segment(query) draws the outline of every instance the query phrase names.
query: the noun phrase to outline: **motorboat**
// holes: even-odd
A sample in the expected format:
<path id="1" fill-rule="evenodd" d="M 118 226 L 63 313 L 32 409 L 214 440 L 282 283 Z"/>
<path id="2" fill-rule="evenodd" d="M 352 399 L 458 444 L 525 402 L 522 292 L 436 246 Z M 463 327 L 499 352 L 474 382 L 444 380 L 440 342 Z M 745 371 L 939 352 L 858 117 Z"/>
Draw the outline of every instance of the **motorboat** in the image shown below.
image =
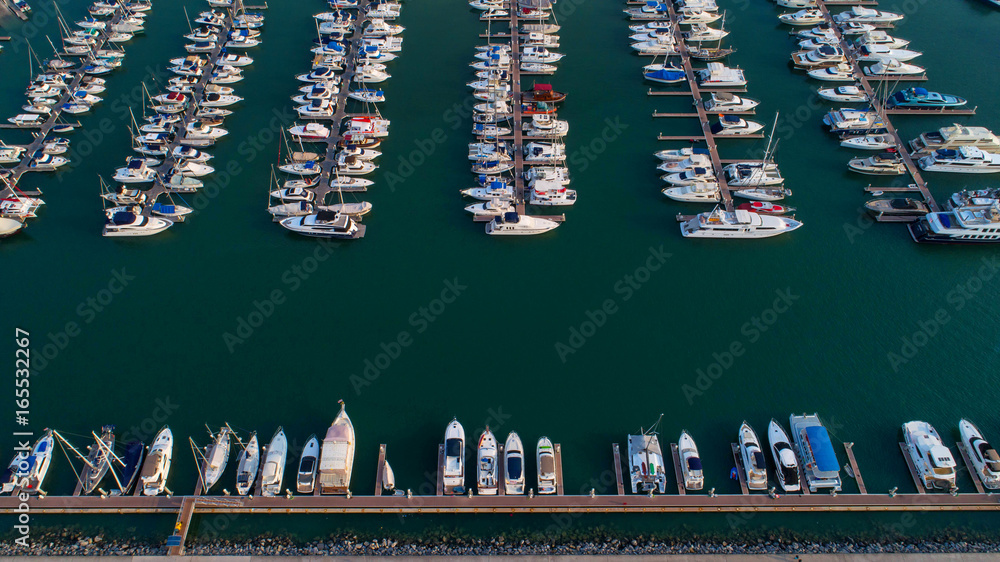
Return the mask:
<path id="1" fill-rule="evenodd" d="M 315 193 L 304 187 L 297 187 L 287 187 L 282 189 L 272 190 L 269 194 L 270 196 L 281 200 L 285 202 L 311 202 L 315 200 Z"/>
<path id="2" fill-rule="evenodd" d="M 507 183 L 500 181 L 488 181 L 479 187 L 466 189 L 459 192 L 464 196 L 487 202 L 495 199 L 512 201 L 514 194 L 513 188 Z"/>
<path id="3" fill-rule="evenodd" d="M 795 211 L 795 208 L 789 207 L 771 202 L 754 200 L 739 204 L 736 209 L 762 214 L 775 215 L 784 215 Z"/>
<path id="4" fill-rule="evenodd" d="M 761 123 L 745 120 L 736 115 L 722 114 L 717 122 L 712 124 L 711 129 L 712 133 L 717 136 L 744 136 L 756 134 L 764 127 Z"/>
<path id="5" fill-rule="evenodd" d="M 558 227 L 560 223 L 545 218 L 522 215 L 516 212 L 509 212 L 496 216 L 485 228 L 487 234 L 496 236 L 519 235 L 535 235 L 544 233 L 553 230 Z"/>
<path id="6" fill-rule="evenodd" d="M 987 152 L 975 147 L 966 146 L 955 149 L 939 149 L 930 154 L 919 159 L 918 164 L 922 170 L 938 172 L 967 173 L 983 174 L 1000 172 L 1000 154 Z"/>
<path id="7" fill-rule="evenodd" d="M 314 160 L 305 160 L 307 161 L 295 162 L 289 162 L 278 167 L 279 170 L 285 173 L 301 176 L 314 176 L 319 174 L 322 172 L 322 168 L 319 162 Z"/>
<path id="8" fill-rule="evenodd" d="M 314 433 L 308 438 L 301 455 L 298 467 L 296 481 L 296 491 L 301 494 L 309 494 L 313 493 L 315 486 L 320 448 L 319 441 Z"/>
<path id="9" fill-rule="evenodd" d="M 975 469 L 975 473 L 984 488 L 992 490 L 1000 488 L 1000 456 L 997 452 L 985 439 L 977 427 L 970 420 L 962 419 L 959 424 L 959 429 L 961 437 L 961 445 Z"/>
<path id="10" fill-rule="evenodd" d="M 907 47 L 911 41 L 903 39 L 896 38 L 881 30 L 872 30 L 860 35 L 854 40 L 854 44 L 859 47 L 862 46 L 870 46 L 877 45 L 886 47 L 892 49 L 901 49 Z"/>
<path id="11" fill-rule="evenodd" d="M 673 36 L 669 35 L 659 35 L 653 38 L 635 42 L 630 45 L 640 56 L 664 56 L 677 54 L 677 46 Z"/>
<path id="12" fill-rule="evenodd" d="M 988 129 L 984 127 L 968 127 L 956 123 L 951 126 L 942 127 L 936 131 L 925 132 L 909 142 L 912 154 L 928 154 L 942 148 L 953 149 L 964 147 L 976 147 L 985 151 L 1000 152 L 1000 139 Z"/>
<path id="13" fill-rule="evenodd" d="M 933 108 L 944 108 L 964 106 L 968 101 L 963 98 L 948 94 L 943 94 L 936 92 L 932 92 L 920 87 L 913 87 L 894 93 L 887 101 L 887 107 Z"/>
<path id="14" fill-rule="evenodd" d="M 385 95 L 382 89 L 363 89 L 353 90 L 348 93 L 348 97 L 357 101 L 368 103 L 380 103 L 385 101 Z"/>
<path id="15" fill-rule="evenodd" d="M 297 216 L 303 216 L 315 213 L 316 211 L 312 203 L 307 201 L 295 201 L 268 206 L 268 210 L 275 222 L 279 222 L 285 218 Z"/>
<path id="16" fill-rule="evenodd" d="M 359 138 L 370 137 L 384 137 L 388 136 L 388 128 L 390 124 L 390 120 L 371 117 L 355 117 L 350 120 L 347 128 L 344 132 L 345 137 L 350 136 Z"/>
<path id="17" fill-rule="evenodd" d="M 778 17 L 781 22 L 788 25 L 799 26 L 813 26 L 826 20 L 825 17 L 819 9 L 809 8 L 792 13 L 779 15 Z"/>
<path id="18" fill-rule="evenodd" d="M 13 235 L 25 228 L 25 223 L 21 220 L 11 218 L 4 216 L 0 216 L 0 238 L 5 238 Z"/>
<path id="19" fill-rule="evenodd" d="M 20 163 L 25 152 L 26 148 L 18 146 L 8 146 L 0 143 L 0 164 L 15 164 Z"/>
<path id="20" fill-rule="evenodd" d="M 666 475 L 665 464 L 655 427 L 647 431 L 642 431 L 637 435 L 628 435 L 628 460 L 632 493 L 658 493 L 662 494 L 666 492 Z"/>
<path id="21" fill-rule="evenodd" d="M 632 21 L 661 20 L 669 20 L 670 16 L 668 5 L 655 0 L 647 0 L 643 6 L 624 9 L 623 11 Z"/>
<path id="22" fill-rule="evenodd" d="M 479 138 L 486 139 L 509 135 L 512 133 L 512 129 L 494 124 L 473 123 L 472 134 Z M 524 134 L 528 136 L 539 136 L 538 133 L 531 132 L 543 129 L 535 129 L 533 125 L 534 120 L 530 121 L 525 121 L 523 125 L 524 129 Z M 558 132 L 554 132 L 552 136 L 558 136 Z M 543 117 L 548 118 L 548 115 L 540 115 L 539 117 Z M 566 126 L 568 130 L 568 122 Z"/>
<path id="23" fill-rule="evenodd" d="M 546 47 L 535 46 L 526 46 L 522 48 L 520 60 L 525 63 L 530 63 L 551 64 L 559 61 L 566 55 L 550 51 Z"/>
<path id="24" fill-rule="evenodd" d="M 686 171 L 694 170 L 698 168 L 705 170 L 704 174 L 706 178 L 714 179 L 714 173 L 710 173 L 713 163 L 709 154 L 699 153 L 695 153 L 683 160 L 670 160 L 664 161 L 656 167 L 658 170 L 669 173 L 680 173 Z"/>
<path id="25" fill-rule="evenodd" d="M 788 218 L 760 214 L 742 210 L 736 210 L 732 212 L 717 208 L 712 211 L 699 214 L 680 225 L 681 232 L 684 237 L 701 238 L 765 238 L 787 233 L 795 230 L 802 226 L 801 222 Z"/>
<path id="26" fill-rule="evenodd" d="M 819 68 L 807 71 L 808 76 L 817 80 L 823 81 L 842 82 L 853 82 L 856 80 L 853 66 L 846 63 L 842 63 L 831 67 Z"/>
<path id="27" fill-rule="evenodd" d="M 801 492 L 798 458 L 792 448 L 788 435 L 780 423 L 773 419 L 769 423 L 768 434 L 770 448 L 775 467 L 775 471 L 779 485 L 785 493 Z"/>
<path id="28" fill-rule="evenodd" d="M 902 429 L 907 451 L 924 487 L 930 489 L 956 490 L 956 462 L 949 448 L 945 446 L 935 428 L 925 421 L 911 421 L 903 424 Z"/>
<path id="29" fill-rule="evenodd" d="M 528 165 L 562 163 L 566 158 L 566 152 L 565 145 L 561 143 L 551 142 L 539 142 L 533 141 L 526 144 L 523 150 L 524 154 L 523 162 Z"/>
<path id="30" fill-rule="evenodd" d="M 504 451 L 504 490 L 506 495 L 520 495 L 525 493 L 525 463 L 523 443 L 516 432 L 510 432 L 505 442 Z"/>
<path id="31" fill-rule="evenodd" d="M 906 217 L 918 217 L 926 215 L 930 210 L 926 203 L 912 198 L 891 198 L 887 199 L 876 199 L 870 200 L 865 203 L 865 207 L 871 215 L 877 218 L 883 216 Z"/>
<path id="32" fill-rule="evenodd" d="M 176 146 L 171 153 L 172 158 L 176 160 L 184 160 L 197 163 L 203 163 L 213 158 L 213 155 L 198 150 L 192 147 L 184 146 Z"/>
<path id="33" fill-rule="evenodd" d="M 353 76 L 352 77 L 352 82 L 364 84 L 381 83 L 391 77 L 388 73 L 378 69 L 371 64 L 367 64 L 362 66 L 357 67 Z"/>
<path id="34" fill-rule="evenodd" d="M 216 126 L 210 125 L 203 121 L 198 120 L 188 123 L 185 129 L 185 135 L 182 144 L 186 141 L 190 142 L 192 141 L 209 140 L 214 141 L 228 134 L 227 130 Z"/>
<path id="35" fill-rule="evenodd" d="M 40 114 L 28 113 L 24 113 L 8 118 L 8 122 L 19 128 L 39 128 L 46 122 L 46 117 Z"/>
<path id="36" fill-rule="evenodd" d="M 958 244 L 1000 243 L 1000 202 L 995 201 L 991 206 L 961 208 L 948 212 L 931 212 L 909 226 L 912 238 L 919 243 Z"/>
<path id="37" fill-rule="evenodd" d="M 728 92 L 711 92 L 711 99 L 704 102 L 704 108 L 707 113 L 745 113 L 754 111 L 754 108 L 758 106 L 760 102 L 756 100 L 744 97 Z"/>
<path id="38" fill-rule="evenodd" d="M 220 479 L 227 466 L 230 454 L 232 430 L 226 424 L 215 434 L 210 433 L 213 442 L 205 448 L 202 466 L 202 493 L 207 493 Z"/>
<path id="39" fill-rule="evenodd" d="M 337 159 L 336 166 L 336 173 L 344 175 L 367 175 L 375 170 L 379 167 L 370 161 L 362 160 L 356 157 L 344 154 L 340 154 Z"/>
<path id="40" fill-rule="evenodd" d="M 367 37 L 374 37 L 393 36 L 402 33 L 405 29 L 403 26 L 395 24 L 391 24 L 382 19 L 374 18 L 369 20 L 369 23 L 363 31 L 363 35 Z"/>
<path id="41" fill-rule="evenodd" d="M 148 166 L 150 159 L 144 158 L 131 157 L 128 158 L 126 167 L 118 168 L 114 176 L 114 180 L 121 183 L 148 183 L 154 181 L 156 177 L 156 171 Z"/>
<path id="42" fill-rule="evenodd" d="M 849 103 L 864 103 L 870 101 L 868 96 L 858 85 L 851 85 L 849 86 L 841 86 L 830 88 L 822 88 L 817 90 L 817 94 L 822 98 L 829 101 Z"/>
<path id="43" fill-rule="evenodd" d="M 654 82 L 668 84 L 676 84 L 686 81 L 687 76 L 685 71 L 672 63 L 659 64 L 647 65 L 643 70 L 644 79 Z"/>
<path id="44" fill-rule="evenodd" d="M 569 169 L 563 166 L 535 166 L 527 168 L 523 175 L 524 179 L 529 183 L 540 180 L 547 180 L 556 181 L 563 185 L 568 185 L 570 182 Z"/>
<path id="45" fill-rule="evenodd" d="M 538 490 L 538 494 L 555 494 L 557 491 L 557 478 L 554 446 L 549 438 L 543 436 L 538 439 L 536 446 L 536 459 Z"/>
<path id="46" fill-rule="evenodd" d="M 244 98 L 235 95 L 214 93 L 206 93 L 199 104 L 202 107 L 227 107 L 243 101 Z"/>
<path id="47" fill-rule="evenodd" d="M 163 186 L 171 192 L 184 193 L 192 193 L 205 186 L 203 182 L 195 178 L 189 177 L 171 170 L 166 173 L 161 179 Z"/>
<path id="48" fill-rule="evenodd" d="M 687 430 L 683 430 L 678 441 L 677 446 L 678 455 L 681 467 L 681 473 L 685 489 L 694 491 L 703 489 L 704 483 L 704 477 L 702 464 L 698 450 L 695 442 Z"/>
<path id="49" fill-rule="evenodd" d="M 722 200 L 718 183 L 699 182 L 693 184 L 676 187 L 663 188 L 662 193 L 669 198 L 678 201 L 687 202 L 716 203 Z"/>
<path id="50" fill-rule="evenodd" d="M 843 51 L 839 46 L 831 45 L 822 45 L 817 48 L 809 51 L 801 51 L 792 54 L 791 59 L 795 68 L 806 69 L 812 69 L 830 67 L 836 66 L 842 63 L 846 63 L 847 59 Z"/>
<path id="51" fill-rule="evenodd" d="M 739 441 L 740 458 L 746 480 L 747 487 L 751 490 L 767 490 L 768 479 L 765 456 L 762 450 L 756 433 L 745 420 L 739 430 Z"/>
<path id="52" fill-rule="evenodd" d="M 257 476 L 260 462 L 260 448 L 258 440 L 257 433 L 253 432 L 240 454 L 238 460 L 236 479 L 236 491 L 238 495 L 245 496 L 253 491 Z"/>
<path id="53" fill-rule="evenodd" d="M 855 59 L 861 62 L 878 62 L 888 60 L 896 60 L 901 62 L 905 62 L 913 59 L 921 55 L 921 52 L 904 49 L 896 49 L 887 47 L 880 45 L 862 45 L 855 50 Z"/>
<path id="54" fill-rule="evenodd" d="M 678 24 L 683 25 L 709 24 L 719 20 L 722 16 L 715 11 L 706 10 L 695 8 L 682 11 L 678 17 Z"/>
<path id="55" fill-rule="evenodd" d="M 776 4 L 780 7 L 787 8 L 813 8 L 817 6 L 816 1 L 814 0 L 776 0 Z"/>
<path id="56" fill-rule="evenodd" d="M 522 124 L 522 128 L 524 136 L 539 137 L 560 137 L 564 136 L 568 133 L 569 125 L 568 121 L 556 119 L 549 114 L 538 114 L 531 116 L 531 120 L 524 120 Z"/>
<path id="57" fill-rule="evenodd" d="M 346 413 L 345 404 L 341 401 L 341 409 L 328 430 L 323 440 L 319 460 L 319 485 L 321 494 L 347 494 L 349 490 L 354 459 L 355 449 L 355 431 L 350 419 Z M 294 217 L 286 220 L 293 220 L 300 217 Z"/>
<path id="58" fill-rule="evenodd" d="M 887 133 L 887 127 L 877 112 L 872 110 L 862 110 L 846 108 L 829 112 L 822 118 L 822 122 L 830 127 L 830 132 L 837 134 L 856 135 Z"/>
<path id="59" fill-rule="evenodd" d="M 728 185 L 736 187 L 774 186 L 782 184 L 784 180 L 776 164 L 772 162 L 736 162 L 723 167 Z"/>
<path id="60" fill-rule="evenodd" d="M 457 419 L 452 420 L 447 427 L 444 437 L 444 464 L 442 468 L 443 486 L 446 494 L 460 495 L 464 493 L 465 463 L 465 434 L 464 429 Z"/>
<path id="61" fill-rule="evenodd" d="M 535 179 L 529 182 L 530 195 L 528 199 L 528 204 L 539 206 L 564 206 L 576 204 L 577 196 L 577 192 L 564 186 L 561 182 L 554 180 Z M 507 212 L 514 209 L 508 209 L 504 211 Z"/>
<path id="62" fill-rule="evenodd" d="M 477 453 L 477 494 L 482 495 L 497 495 L 498 491 L 499 466 L 498 461 L 498 449 L 497 442 L 488 425 L 479 438 Z"/>
<path id="63" fill-rule="evenodd" d="M 523 74 L 527 74 L 550 75 L 555 73 L 557 69 L 555 65 L 539 63 L 522 62 L 519 67 L 522 73 Z"/>
<path id="64" fill-rule="evenodd" d="M 288 442 L 283 430 L 280 426 L 265 449 L 265 455 L 261 471 L 261 494 L 265 497 L 273 497 L 280 494 L 287 457 Z"/>
<path id="65" fill-rule="evenodd" d="M 36 494 L 40 492 L 51 463 L 54 445 L 53 430 L 47 429 L 36 441 L 24 463 L 19 463 L 19 469 L 21 493 Z"/>
<path id="66" fill-rule="evenodd" d="M 738 68 L 730 68 L 719 62 L 710 62 L 705 69 L 701 69 L 695 70 L 695 75 L 698 81 L 699 86 L 706 87 L 711 87 L 715 86 L 724 87 L 736 87 L 745 86 L 747 83 L 743 70 Z"/>
<path id="67" fill-rule="evenodd" d="M 792 192 L 787 189 L 779 187 L 770 188 L 764 187 L 747 187 L 732 191 L 733 196 L 759 201 L 766 201 L 770 202 L 782 200 L 787 196 L 791 196 Z"/>
<path id="68" fill-rule="evenodd" d="M 729 32 L 724 30 L 711 27 L 703 23 L 696 23 L 691 25 L 689 30 L 680 34 L 686 43 L 695 43 L 719 41 L 727 36 Z"/>
<path id="69" fill-rule="evenodd" d="M 174 166 L 173 171 L 187 177 L 202 177 L 210 174 L 215 171 L 213 167 L 193 161 L 183 161 Z"/>
<path id="70" fill-rule="evenodd" d="M 828 433 L 816 414 L 808 415 L 793 415 L 789 417 L 791 435 L 795 444 L 800 462 L 800 468 L 806 484 L 811 492 L 816 492 L 821 489 L 828 489 L 834 491 L 841 491 L 842 483 L 839 472 L 840 467 Z"/>
<path id="71" fill-rule="evenodd" d="M 887 76 L 901 76 L 920 75 L 925 72 L 925 68 L 915 65 L 904 63 L 891 58 L 882 59 L 874 65 L 863 68 L 863 72 L 868 76 L 878 77 Z"/>
<path id="72" fill-rule="evenodd" d="M 962 190 L 955 193 L 946 201 L 945 207 L 949 210 L 955 210 L 967 207 L 989 207 L 998 199 L 1000 199 L 1000 188 L 987 188 L 989 189 L 971 190 Z"/>
<path id="73" fill-rule="evenodd" d="M 710 156 L 710 152 L 706 149 L 690 147 L 685 147 L 687 148 L 663 150 L 656 152 L 654 155 L 662 161 L 681 161 L 689 159 L 694 155 L 701 154 L 699 155 Z"/>
<path id="74" fill-rule="evenodd" d="M 896 142 L 893 136 L 886 134 L 871 134 L 860 136 L 846 137 L 841 140 L 840 145 L 844 147 L 865 150 L 883 150 L 896 148 Z"/>
<path id="75" fill-rule="evenodd" d="M 860 157 L 852 159 L 847 163 L 850 170 L 863 174 L 870 175 L 901 175 L 906 173 L 906 167 L 899 153 L 893 152 L 881 153 L 868 157 Z"/>
<path id="76" fill-rule="evenodd" d="M 114 426 L 108 425 L 102 427 L 100 436 L 96 436 L 95 444 L 90 446 L 86 461 L 79 476 L 82 486 L 81 490 L 83 494 L 90 494 L 96 490 L 112 465 L 112 459 L 114 455 Z"/>
<path id="77" fill-rule="evenodd" d="M 679 186 L 692 185 L 697 183 L 714 182 L 716 179 L 713 168 L 695 167 L 684 171 L 671 173 L 661 176 L 662 180 L 674 186 Z"/>
<path id="78" fill-rule="evenodd" d="M 901 14 L 890 12 L 884 12 L 860 6 L 853 6 L 847 11 L 833 15 L 834 22 L 839 24 L 848 23 L 855 23 L 868 24 L 878 26 L 892 23 L 904 19 Z"/>
<path id="79" fill-rule="evenodd" d="M 173 443 L 173 436 L 169 427 L 165 426 L 158 432 L 151 444 L 140 474 L 140 482 L 144 496 L 155 496 L 166 491 L 166 481 L 171 467 Z"/>

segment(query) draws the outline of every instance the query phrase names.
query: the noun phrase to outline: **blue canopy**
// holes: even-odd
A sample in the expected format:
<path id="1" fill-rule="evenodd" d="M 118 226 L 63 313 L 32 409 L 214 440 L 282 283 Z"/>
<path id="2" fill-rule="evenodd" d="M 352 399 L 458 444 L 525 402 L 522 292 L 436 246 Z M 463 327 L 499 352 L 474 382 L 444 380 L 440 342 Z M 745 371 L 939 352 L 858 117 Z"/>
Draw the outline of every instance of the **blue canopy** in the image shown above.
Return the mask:
<path id="1" fill-rule="evenodd" d="M 818 426 L 810 426 L 805 429 L 806 435 L 812 450 L 813 457 L 816 462 L 816 467 L 818 472 L 839 472 L 840 465 L 837 459 L 829 436 L 825 427 L 817 425 Z"/>
<path id="2" fill-rule="evenodd" d="M 153 203 L 152 210 L 160 213 L 170 215 L 174 214 L 176 209 L 174 205 L 169 205 L 158 203 Z"/>
<path id="3" fill-rule="evenodd" d="M 930 93 L 927 89 L 920 87 L 914 87 L 912 90 L 914 95 L 919 96 L 926 96 Z"/>
<path id="4" fill-rule="evenodd" d="M 699 458 L 695 457 L 691 457 L 687 459 L 688 461 L 688 466 L 689 470 L 702 470 L 702 464 Z"/>
<path id="5" fill-rule="evenodd" d="M 504 182 L 500 181 L 491 181 L 489 187 L 490 189 L 499 190 L 505 189 L 507 186 Z"/>
<path id="6" fill-rule="evenodd" d="M 668 70 L 663 69 L 646 73 L 645 76 L 651 79 L 656 79 L 676 81 L 682 80 L 686 77 L 684 71 Z"/>

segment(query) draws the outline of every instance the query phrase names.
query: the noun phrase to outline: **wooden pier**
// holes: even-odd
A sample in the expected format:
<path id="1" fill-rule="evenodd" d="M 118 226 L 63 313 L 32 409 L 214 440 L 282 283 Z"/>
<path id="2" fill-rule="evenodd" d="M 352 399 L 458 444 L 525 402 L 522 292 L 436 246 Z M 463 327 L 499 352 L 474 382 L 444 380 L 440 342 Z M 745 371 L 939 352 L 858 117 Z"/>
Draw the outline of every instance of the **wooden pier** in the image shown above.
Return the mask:
<path id="1" fill-rule="evenodd" d="M 686 495 L 686 489 L 684 485 L 684 480 L 682 467 L 677 443 L 672 443 L 670 444 L 677 487 L 678 493 L 680 495 Z"/>
<path id="2" fill-rule="evenodd" d="M 847 457 L 856 482 L 859 489 L 860 494 L 864 495 L 868 493 L 859 468 L 857 464 L 853 450 L 854 442 L 845 442 L 844 445 Z"/>
<path id="3" fill-rule="evenodd" d="M 741 495 L 745 496 L 749 496 L 749 489 L 747 484 L 745 472 L 742 461 L 739 445 L 738 443 L 731 443 L 732 452 L 741 490 Z"/>
<path id="4" fill-rule="evenodd" d="M 958 449 L 967 469 L 968 469 L 969 475 L 977 491 L 977 493 L 982 494 L 986 493 L 980 476 L 974 465 L 971 461 L 965 448 L 961 442 L 956 442 L 954 446 Z"/>
<path id="5" fill-rule="evenodd" d="M 612 447 L 614 467 L 617 487 L 617 496 L 625 496 L 625 491 L 622 474 L 622 465 L 620 455 L 619 443 L 613 443 Z"/>
<path id="6" fill-rule="evenodd" d="M 554 458 L 556 481 L 556 496 L 564 496 L 563 466 L 561 452 L 561 444 L 555 442 L 554 447 Z"/>
<path id="7" fill-rule="evenodd" d="M 383 488 L 385 460 L 386 456 L 386 444 L 380 444 L 377 465 L 376 480 L 374 494 L 376 496 L 381 496 Z"/>
<path id="8" fill-rule="evenodd" d="M 898 442 L 899 446 L 913 480 L 918 495 L 923 495 L 927 493 L 919 474 L 914 464 L 909 452 L 909 446 L 904 442 Z"/>

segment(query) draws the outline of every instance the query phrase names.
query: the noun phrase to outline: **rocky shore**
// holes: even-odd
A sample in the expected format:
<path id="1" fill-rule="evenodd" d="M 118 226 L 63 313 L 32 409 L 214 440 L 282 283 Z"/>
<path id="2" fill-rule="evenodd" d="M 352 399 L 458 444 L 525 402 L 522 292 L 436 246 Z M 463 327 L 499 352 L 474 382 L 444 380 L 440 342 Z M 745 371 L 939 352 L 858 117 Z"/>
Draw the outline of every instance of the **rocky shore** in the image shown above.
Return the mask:
<path id="1" fill-rule="evenodd" d="M 869 554 L 882 553 L 1000 553 L 1000 542 L 988 540 L 954 540 L 895 542 L 801 542 L 789 539 L 742 541 L 709 541 L 695 540 L 677 541 L 657 540 L 640 537 L 634 539 L 608 538 L 550 544 L 524 539 L 469 539 L 445 538 L 404 541 L 389 539 L 363 539 L 356 536 L 344 536 L 326 540 L 301 543 L 282 537 L 266 537 L 242 540 L 219 539 L 211 542 L 189 541 L 186 553 L 193 555 L 268 555 L 295 556 L 336 555 L 557 555 L 561 554 L 616 555 L 701 554 L 808 554 L 831 553 Z M 33 555 L 97 556 L 104 555 L 165 555 L 165 545 L 134 539 L 107 540 L 102 536 L 81 536 L 64 530 L 39 533 L 28 549 L 15 545 L 8 539 L 0 544 L 0 556 Z"/>

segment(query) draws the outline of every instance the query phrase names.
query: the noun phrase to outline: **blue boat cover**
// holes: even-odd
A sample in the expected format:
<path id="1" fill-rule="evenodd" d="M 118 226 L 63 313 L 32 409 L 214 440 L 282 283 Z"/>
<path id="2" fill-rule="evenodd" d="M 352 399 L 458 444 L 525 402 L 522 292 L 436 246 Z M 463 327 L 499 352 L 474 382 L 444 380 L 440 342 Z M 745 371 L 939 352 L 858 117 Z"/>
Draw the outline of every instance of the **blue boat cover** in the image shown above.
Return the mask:
<path id="1" fill-rule="evenodd" d="M 156 202 L 158 203 L 154 203 L 152 207 L 153 211 L 169 215 L 174 214 L 176 209 L 174 205 L 169 205 L 163 204 Z"/>
<path id="2" fill-rule="evenodd" d="M 695 457 L 687 458 L 688 462 L 688 466 L 689 470 L 702 470 L 702 464 L 699 458 Z"/>
<path id="3" fill-rule="evenodd" d="M 685 79 L 685 73 L 682 71 L 677 71 L 661 69 L 653 72 L 646 73 L 645 77 L 652 79 L 673 80 L 677 81 Z"/>
<path id="4" fill-rule="evenodd" d="M 827 430 L 822 426 L 810 426 L 805 429 L 806 435 L 816 463 L 817 471 L 822 472 L 839 472 L 840 465 L 837 459 L 830 439 Z"/>
<path id="5" fill-rule="evenodd" d="M 491 182 L 490 183 L 489 188 L 495 190 L 501 190 L 506 188 L 507 187 L 505 183 L 500 181 L 493 181 Z"/>
<path id="6" fill-rule="evenodd" d="M 694 148 L 692 151 L 693 154 L 700 154 L 709 155 L 710 151 L 707 149 Z"/>
<path id="7" fill-rule="evenodd" d="M 733 115 L 722 115 L 720 121 L 731 123 L 739 123 L 741 119 L 739 116 Z"/>
<path id="8" fill-rule="evenodd" d="M 515 223 L 519 222 L 519 215 L 515 212 L 505 212 L 502 219 L 506 222 Z"/>
<path id="9" fill-rule="evenodd" d="M 927 96 L 930 92 L 924 88 L 920 87 L 914 87 L 912 90 L 915 96 Z"/>

